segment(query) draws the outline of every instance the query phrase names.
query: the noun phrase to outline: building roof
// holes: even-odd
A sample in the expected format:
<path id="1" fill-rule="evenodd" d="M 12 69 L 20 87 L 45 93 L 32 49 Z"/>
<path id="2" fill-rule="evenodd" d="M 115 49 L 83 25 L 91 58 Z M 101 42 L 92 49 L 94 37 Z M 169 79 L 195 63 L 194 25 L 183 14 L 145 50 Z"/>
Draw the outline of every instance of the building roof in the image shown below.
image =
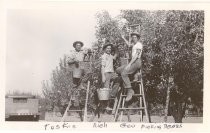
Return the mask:
<path id="1" fill-rule="evenodd" d="M 6 96 L 6 98 L 35 98 L 35 96 L 31 95 L 10 95 Z"/>

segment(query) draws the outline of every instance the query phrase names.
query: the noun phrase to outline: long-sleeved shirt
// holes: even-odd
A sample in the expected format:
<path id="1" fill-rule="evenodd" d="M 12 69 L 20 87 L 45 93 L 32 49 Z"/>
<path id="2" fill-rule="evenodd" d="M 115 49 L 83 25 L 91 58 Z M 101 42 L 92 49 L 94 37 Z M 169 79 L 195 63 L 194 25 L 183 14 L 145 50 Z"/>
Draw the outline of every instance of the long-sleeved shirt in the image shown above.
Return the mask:
<path id="1" fill-rule="evenodd" d="M 85 60 L 84 59 L 85 54 L 84 51 L 76 51 L 76 50 L 72 52 L 68 58 L 68 62 L 81 61 Z"/>

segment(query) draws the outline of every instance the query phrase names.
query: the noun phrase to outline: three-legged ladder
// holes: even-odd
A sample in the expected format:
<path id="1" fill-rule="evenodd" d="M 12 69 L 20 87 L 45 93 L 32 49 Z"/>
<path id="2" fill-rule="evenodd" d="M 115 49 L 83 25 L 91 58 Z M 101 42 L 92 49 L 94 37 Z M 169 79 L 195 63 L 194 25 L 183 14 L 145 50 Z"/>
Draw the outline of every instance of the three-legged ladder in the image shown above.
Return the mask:
<path id="1" fill-rule="evenodd" d="M 87 107 L 88 97 L 90 85 L 90 81 L 88 81 L 88 83 L 86 92 L 85 107 L 83 111 L 82 109 L 76 110 L 71 110 L 69 109 L 71 105 L 72 99 L 72 95 L 71 97 L 67 107 L 63 116 L 61 120 L 61 122 L 65 121 L 65 119 L 67 116 L 68 112 L 79 112 L 80 116 L 81 117 L 82 117 L 81 114 L 84 113 L 83 116 L 83 120 L 82 118 L 83 122 L 86 122 L 87 120 Z"/>
<path id="2" fill-rule="evenodd" d="M 149 122 L 150 122 L 149 116 L 147 108 L 147 103 L 146 103 L 144 90 L 142 78 L 142 73 L 140 69 L 140 77 L 139 81 L 134 82 L 137 83 L 139 86 L 139 94 L 134 94 L 133 97 L 138 97 L 139 101 L 139 107 L 135 108 L 129 108 L 125 106 L 126 104 L 125 100 L 126 96 L 125 89 L 121 88 L 123 89 L 121 92 L 117 106 L 114 116 L 114 120 L 115 122 L 118 121 L 118 118 L 120 114 L 120 121 L 122 121 L 124 111 L 128 112 L 127 113 L 129 123 L 131 121 L 130 117 L 129 110 L 139 110 L 140 118 L 140 122 L 144 121 L 143 120 L 143 110 L 146 117 L 148 123 Z"/>

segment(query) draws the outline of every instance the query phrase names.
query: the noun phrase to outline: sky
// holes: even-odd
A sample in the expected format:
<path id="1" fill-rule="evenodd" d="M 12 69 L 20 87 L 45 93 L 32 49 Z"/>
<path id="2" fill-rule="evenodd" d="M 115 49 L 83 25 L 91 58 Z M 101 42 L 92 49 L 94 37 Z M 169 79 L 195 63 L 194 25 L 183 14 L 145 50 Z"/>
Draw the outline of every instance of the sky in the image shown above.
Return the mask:
<path id="1" fill-rule="evenodd" d="M 31 9 L 27 10 L 19 9 L 14 10 L 9 10 L 7 14 L 7 38 L 6 71 L 6 93 L 11 93 L 15 91 L 24 92 L 31 92 L 35 94 L 41 94 L 41 81 L 50 79 L 52 70 L 58 65 L 59 59 L 63 57 L 64 54 L 68 54 L 70 50 L 73 50 L 72 43 L 78 40 L 83 41 L 86 47 L 91 47 L 92 42 L 96 41 L 95 34 L 95 30 L 96 22 L 95 13 L 98 11 L 92 10 L 52 10 L 33 10 Z M 120 11 L 109 11 L 114 18 Z"/>

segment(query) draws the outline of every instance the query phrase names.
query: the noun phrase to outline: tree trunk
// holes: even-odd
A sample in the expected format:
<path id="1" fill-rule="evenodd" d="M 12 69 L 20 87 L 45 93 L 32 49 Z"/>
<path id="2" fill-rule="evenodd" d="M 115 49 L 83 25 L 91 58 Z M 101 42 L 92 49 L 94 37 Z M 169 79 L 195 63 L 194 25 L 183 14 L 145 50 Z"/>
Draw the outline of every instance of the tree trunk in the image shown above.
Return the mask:
<path id="1" fill-rule="evenodd" d="M 175 123 L 182 123 L 183 115 L 184 117 L 183 112 L 184 110 L 183 103 L 179 101 L 177 101 L 174 110 L 175 110 L 173 114 L 173 116 Z"/>
<path id="2" fill-rule="evenodd" d="M 169 76 L 168 75 L 167 88 L 167 93 L 166 100 L 166 104 L 164 112 L 165 116 L 164 117 L 164 122 L 167 122 L 168 112 L 169 105 L 170 97 L 170 88 L 171 88 L 170 84 L 172 80 L 173 79 Z"/>
<path id="3" fill-rule="evenodd" d="M 182 115 L 181 117 L 178 113 L 175 118 L 174 116 L 175 123 L 182 123 Z"/>
<path id="4" fill-rule="evenodd" d="M 170 98 L 170 88 L 168 84 L 167 90 L 166 103 L 164 114 L 165 114 L 164 118 L 164 122 L 167 122 L 168 110 Z"/>

